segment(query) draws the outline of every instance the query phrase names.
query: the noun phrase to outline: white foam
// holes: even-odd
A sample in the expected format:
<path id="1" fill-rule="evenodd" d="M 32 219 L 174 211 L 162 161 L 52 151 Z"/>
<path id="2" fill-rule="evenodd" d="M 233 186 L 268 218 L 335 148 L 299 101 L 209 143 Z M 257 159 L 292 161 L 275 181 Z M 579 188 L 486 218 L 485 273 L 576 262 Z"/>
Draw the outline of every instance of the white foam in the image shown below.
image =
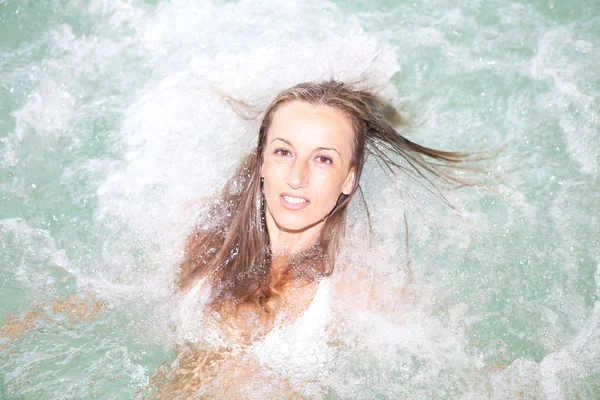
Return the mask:
<path id="1" fill-rule="evenodd" d="M 6 254 L 4 261 L 7 271 L 9 266 L 13 267 L 11 271 L 18 282 L 33 293 L 33 298 L 40 300 L 49 300 L 53 294 L 58 292 L 56 285 L 58 281 L 57 277 L 67 272 L 74 272 L 65 251 L 57 248 L 55 241 L 47 230 L 32 228 L 27 222 L 20 218 L 0 219 L 0 237 L 2 242 L 19 251 L 17 259 L 11 260 L 10 255 Z"/>
<path id="2" fill-rule="evenodd" d="M 569 155 L 587 175 L 597 175 L 598 117 L 593 108 L 593 94 L 579 77 L 582 70 L 598 65 L 593 43 L 563 27 L 543 31 L 537 53 L 527 69 L 527 60 L 513 54 L 484 56 L 470 44 L 493 48 L 498 33 L 462 43 L 438 23 L 477 32 L 479 22 L 465 12 L 453 8 L 441 19 L 403 25 L 402 19 L 376 37 L 364 32 L 361 19 L 346 16 L 332 3 L 316 1 L 275 1 L 203 2 L 176 0 L 152 7 L 136 2 L 93 1 L 87 7 L 97 34 L 81 35 L 64 25 L 53 28 L 48 59 L 33 73 L 28 66 L 18 73 L 31 74 L 32 94 L 14 115 L 17 126 L 6 141 L 5 166 L 16 166 L 27 134 L 52 144 L 65 137 L 80 150 L 88 139 L 70 131 L 78 122 L 94 120 L 94 114 L 112 106 L 116 122 L 100 158 L 65 168 L 61 177 L 70 182 L 83 174 L 98 201 L 93 227 L 103 240 L 98 259 L 77 279 L 114 304 L 125 298 L 128 316 L 139 306 L 147 311 L 148 336 L 159 336 L 177 316 L 167 303 L 173 268 L 180 256 L 181 243 L 203 207 L 198 199 L 217 192 L 256 139 L 256 123 L 240 120 L 214 89 L 264 107 L 276 92 L 300 81 L 333 78 L 351 81 L 369 76 L 368 84 L 394 92 L 386 83 L 399 69 L 396 58 L 414 51 L 441 51 L 446 70 L 436 72 L 438 81 L 475 72 L 528 72 L 534 78 L 548 83 L 549 92 L 531 107 L 556 117 L 568 144 Z M 372 247 L 366 246 L 364 215 L 356 208 L 351 216 L 361 218 L 349 232 L 344 255 L 353 262 L 350 268 L 371 270 L 370 282 L 381 283 L 379 304 L 366 310 L 360 298 L 348 302 L 350 325 L 340 336 L 344 344 L 335 390 L 350 397 L 366 386 L 363 397 L 372 397 L 375 390 L 393 397 L 414 397 L 415 392 L 435 397 L 482 398 L 496 393 L 543 393 L 548 399 L 570 393 L 568 385 L 599 371 L 598 306 L 587 314 L 581 296 L 564 297 L 572 282 L 532 283 L 556 292 L 546 297 L 572 313 L 568 318 L 546 305 L 535 306 L 538 297 L 526 298 L 527 305 L 539 318 L 545 336 L 534 342 L 550 352 L 540 364 L 526 357 L 514 359 L 508 367 L 489 372 L 481 350 L 468 341 L 479 320 L 496 317 L 490 310 L 475 310 L 477 303 L 491 304 L 501 288 L 488 290 L 487 284 L 511 285 L 483 275 L 506 277 L 523 261 L 511 258 L 512 244 L 499 238 L 499 229 L 528 226 L 543 210 L 527 190 L 531 178 L 522 166 L 544 168 L 545 155 L 526 153 L 507 161 L 514 209 L 495 207 L 488 216 L 479 213 L 479 192 L 470 203 L 461 195 L 449 196 L 465 213 L 448 218 L 447 206 L 428 200 L 423 191 L 404 178 L 395 188 L 371 165 L 365 173 L 365 187 L 375 230 Z M 530 128 L 522 113 L 532 96 L 515 91 L 506 101 L 506 109 L 491 103 L 461 109 L 447 104 L 452 95 L 445 94 L 428 130 L 438 143 L 455 145 L 456 139 L 493 144 L 496 137 L 512 139 Z M 14 273 L 33 293 L 52 288 L 53 278 L 42 272 L 27 280 L 41 260 L 53 265 L 69 265 L 69 261 L 47 232 L 34 229 L 22 220 L 4 220 L 1 225 L 11 236 L 17 231 L 25 261 Z M 420 277 L 413 300 L 397 296 L 405 279 L 404 210 L 408 210 L 412 251 L 420 252 L 413 269 Z M 130 351 L 114 352 L 118 364 L 124 362 L 136 385 L 144 385 L 148 371 L 134 363 Z M 417 56 L 415 85 L 421 93 L 432 85 L 428 55 Z M 185 317 L 191 342 L 209 335 L 197 328 L 198 309 L 191 305 Z M 529 8 L 511 5 L 513 10 L 499 16 L 516 28 Z M 517 243 L 516 257 L 539 256 L 542 251 L 532 239 L 532 244 Z M 558 199 L 549 211 L 553 219 L 576 220 Z M 472 310 L 452 291 L 479 284 L 473 291 Z M 459 271 L 473 255 L 482 271 Z M 116 90 L 96 93 L 91 76 Z M 506 125 L 496 127 L 486 115 L 499 111 Z M 561 268 L 565 273 L 578 269 L 575 255 Z M 380 36 L 386 36 L 400 42 L 398 54 Z M 569 46 L 586 56 L 567 58 Z M 474 99 L 457 88 L 458 101 Z M 565 345 L 567 327 L 578 331 Z M 535 178 L 548 178 L 548 170 L 539 169 Z M 485 244 L 480 250 L 471 248 L 476 239 Z M 520 284 L 530 270 L 516 276 Z M 578 235 L 568 237 L 569 244 L 577 243 Z M 102 370 L 103 358 L 94 365 Z M 404 194 L 410 186 L 413 197 Z"/>
<path id="3" fill-rule="evenodd" d="M 573 393 L 573 389 L 579 388 L 585 379 L 600 373 L 600 301 L 596 301 L 592 315 L 583 323 L 574 337 L 563 347 L 558 351 L 546 355 L 539 365 L 541 377 L 541 385 L 545 398 L 552 399 L 563 399 L 569 394 Z"/>
<path id="4" fill-rule="evenodd" d="M 587 82 L 582 80 L 587 76 L 584 71 L 597 65 L 600 60 L 597 52 L 591 51 L 593 44 L 588 41 L 581 39 L 570 29 L 566 27 L 558 27 L 545 32 L 540 40 L 538 49 L 529 69 L 532 75 L 540 79 L 549 80 L 553 86 L 550 92 L 540 97 L 538 107 L 558 116 L 559 124 L 566 137 L 570 156 L 580 165 L 582 172 L 593 175 L 598 175 L 600 139 L 600 117 L 594 107 L 594 102 L 596 98 Z M 569 57 L 568 54 L 575 52 L 578 57 Z"/>
<path id="5" fill-rule="evenodd" d="M 41 80 L 39 87 L 30 96 L 26 104 L 21 108 L 13 113 L 16 123 L 14 131 L 11 135 L 3 139 L 6 146 L 5 152 L 2 162 L 3 166 L 8 167 L 15 166 L 19 161 L 19 147 L 26 135 L 39 135 L 42 139 L 42 143 L 47 142 L 49 143 L 68 128 L 74 114 L 75 99 L 65 88 L 50 77 Z"/>
<path id="6" fill-rule="evenodd" d="M 363 34 L 357 21 L 345 21 L 335 6 L 316 2 L 296 3 L 282 2 L 275 6 L 270 2 L 260 3 L 245 1 L 218 5 L 185 1 L 161 3 L 153 15 L 149 15 L 137 27 L 137 40 L 148 65 L 152 66 L 152 77 L 127 109 L 120 132 L 124 153 L 124 162 L 111 172 L 98 191 L 99 205 L 96 215 L 98 221 L 107 221 L 114 217 L 141 237 L 135 241 L 152 243 L 145 247 L 157 256 L 154 260 L 166 269 L 168 263 L 174 263 L 185 233 L 190 229 L 199 210 L 198 200 L 219 190 L 243 156 L 256 142 L 256 124 L 241 120 L 215 90 L 264 106 L 275 93 L 300 81 L 334 78 L 352 80 L 369 77 L 365 83 L 386 87 L 387 80 L 397 69 L 393 52 L 386 46 Z M 270 21 L 266 31 L 264 22 L 266 18 Z"/>

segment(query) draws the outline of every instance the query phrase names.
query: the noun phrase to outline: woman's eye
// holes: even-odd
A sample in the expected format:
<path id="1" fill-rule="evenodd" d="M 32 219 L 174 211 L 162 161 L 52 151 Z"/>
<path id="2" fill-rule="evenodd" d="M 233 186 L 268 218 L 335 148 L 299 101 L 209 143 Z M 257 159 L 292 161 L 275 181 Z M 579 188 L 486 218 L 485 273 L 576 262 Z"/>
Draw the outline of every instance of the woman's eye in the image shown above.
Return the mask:
<path id="1" fill-rule="evenodd" d="M 291 153 L 289 150 L 285 149 L 278 148 L 280 149 L 276 149 L 274 153 L 277 155 L 284 157 L 290 156 L 291 154 Z"/>
<path id="2" fill-rule="evenodd" d="M 332 162 L 333 162 L 331 158 L 324 156 L 318 156 L 317 158 L 318 162 L 322 163 L 323 164 L 332 164 Z"/>

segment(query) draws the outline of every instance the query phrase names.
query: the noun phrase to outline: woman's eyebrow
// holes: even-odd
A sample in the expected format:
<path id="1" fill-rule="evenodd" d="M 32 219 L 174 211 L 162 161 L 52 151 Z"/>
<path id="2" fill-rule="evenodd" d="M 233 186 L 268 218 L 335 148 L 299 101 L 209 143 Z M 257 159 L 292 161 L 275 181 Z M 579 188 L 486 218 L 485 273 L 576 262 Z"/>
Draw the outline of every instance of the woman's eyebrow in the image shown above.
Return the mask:
<path id="1" fill-rule="evenodd" d="M 315 150 L 330 150 L 334 151 L 339 154 L 341 158 L 341 155 L 337 149 L 333 148 L 324 147 L 320 147 Z"/>
<path id="2" fill-rule="evenodd" d="M 324 150 L 328 150 L 335 151 L 341 158 L 341 155 L 337 149 L 330 147 L 319 147 L 315 149 L 315 151 Z M 271 145 L 274 141 L 278 140 L 282 141 L 289 145 L 289 146 L 294 147 L 292 143 L 289 141 L 280 137 L 276 137 L 271 141 Z"/>
<path id="3" fill-rule="evenodd" d="M 289 141 L 285 139 L 278 137 L 274 138 L 271 142 L 271 145 L 274 141 L 279 140 L 280 140 L 293 147 L 292 143 Z"/>

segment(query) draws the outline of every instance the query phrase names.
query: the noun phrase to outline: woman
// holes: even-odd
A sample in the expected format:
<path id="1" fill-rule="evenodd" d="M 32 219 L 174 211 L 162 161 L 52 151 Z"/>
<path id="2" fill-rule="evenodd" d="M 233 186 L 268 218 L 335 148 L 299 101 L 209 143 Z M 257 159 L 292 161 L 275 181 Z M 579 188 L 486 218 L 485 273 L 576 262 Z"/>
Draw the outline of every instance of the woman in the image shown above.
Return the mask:
<path id="1" fill-rule="evenodd" d="M 470 157 L 465 153 L 438 151 L 408 141 L 393 128 L 405 123 L 396 110 L 373 93 L 336 81 L 302 83 L 280 93 L 266 109 L 259 130 L 257 147 L 244 161 L 211 210 L 188 239 L 184 259 L 177 271 L 179 287 L 188 298 L 203 297 L 208 313 L 222 334 L 220 343 L 226 348 L 254 354 L 244 359 L 255 366 L 222 373 L 216 371 L 225 364 L 223 355 L 179 360 L 179 366 L 189 362 L 201 376 L 199 384 L 205 384 L 216 376 L 236 376 L 236 382 L 222 382 L 217 385 L 230 387 L 251 378 L 258 368 L 269 368 L 281 361 L 280 372 L 293 363 L 295 377 L 301 371 L 307 373 L 302 379 L 304 388 L 314 371 L 308 367 L 328 362 L 327 338 L 324 325 L 329 313 L 330 277 L 336 267 L 336 257 L 344 233 L 348 204 L 360 188 L 360 177 L 367 157 L 371 155 L 391 173 L 400 168 L 436 192 L 439 184 L 466 184 L 451 173 Z M 278 352 L 284 343 L 289 360 Z"/>

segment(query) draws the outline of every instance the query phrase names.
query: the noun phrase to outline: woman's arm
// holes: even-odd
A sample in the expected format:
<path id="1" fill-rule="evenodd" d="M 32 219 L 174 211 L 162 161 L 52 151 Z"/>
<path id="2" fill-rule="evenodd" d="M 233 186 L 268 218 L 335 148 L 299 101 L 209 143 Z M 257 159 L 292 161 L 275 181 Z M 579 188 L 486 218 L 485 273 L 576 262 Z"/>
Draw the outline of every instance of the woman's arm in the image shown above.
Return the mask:
<path id="1" fill-rule="evenodd" d="M 82 321 L 88 321 L 105 311 L 105 307 L 103 303 L 99 301 L 86 299 L 74 294 L 70 294 L 66 299 L 62 300 L 57 298 L 53 301 L 51 309 L 41 307 L 36 309 L 26 311 L 22 316 L 14 316 L 7 318 L 4 324 L 0 329 L 0 350 L 3 350 L 22 339 L 26 332 L 35 328 L 39 321 L 50 322 L 55 320 L 57 316 L 63 313 L 73 322 Z"/>
<path id="2" fill-rule="evenodd" d="M 163 365 L 153 376 L 143 398 L 149 397 L 155 399 L 187 398 L 216 399 L 271 398 L 302 399 L 301 395 L 295 393 L 288 380 L 260 363 L 248 348 L 224 349 L 212 349 L 195 346 L 188 344 L 180 349 L 175 361 L 168 365 Z"/>

